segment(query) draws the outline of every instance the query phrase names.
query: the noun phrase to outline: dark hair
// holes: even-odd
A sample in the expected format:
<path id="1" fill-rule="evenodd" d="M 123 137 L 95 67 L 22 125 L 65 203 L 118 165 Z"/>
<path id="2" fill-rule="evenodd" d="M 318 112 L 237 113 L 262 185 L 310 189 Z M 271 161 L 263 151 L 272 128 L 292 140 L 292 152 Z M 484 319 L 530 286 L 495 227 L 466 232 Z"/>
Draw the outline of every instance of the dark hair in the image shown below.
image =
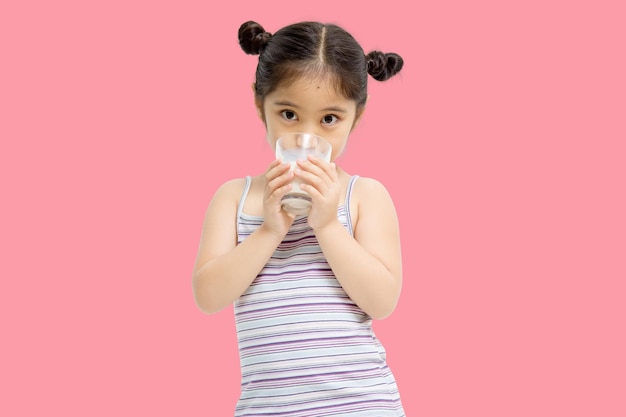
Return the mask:
<path id="1" fill-rule="evenodd" d="M 378 81 L 388 80 L 402 69 L 404 63 L 402 57 L 395 53 L 385 53 L 378 51 L 373 51 L 365 55 L 363 49 L 350 34 L 337 25 L 314 22 L 301 22 L 284 27 L 274 34 L 269 33 L 259 24 L 253 21 L 248 21 L 240 26 L 238 33 L 239 43 L 244 52 L 254 55 L 260 54 L 256 71 L 255 92 L 257 99 L 261 101 L 280 84 L 289 83 L 302 76 L 315 77 L 331 76 L 338 89 L 346 98 L 354 100 L 359 108 L 364 105 L 367 99 L 367 88 L 368 74 Z"/>

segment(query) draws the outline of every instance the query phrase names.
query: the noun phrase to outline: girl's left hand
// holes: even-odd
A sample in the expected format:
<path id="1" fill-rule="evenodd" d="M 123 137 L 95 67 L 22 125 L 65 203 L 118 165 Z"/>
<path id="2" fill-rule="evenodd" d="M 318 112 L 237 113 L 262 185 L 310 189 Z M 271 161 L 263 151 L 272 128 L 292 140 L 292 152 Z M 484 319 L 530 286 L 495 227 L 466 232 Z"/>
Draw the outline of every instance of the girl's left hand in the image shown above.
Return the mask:
<path id="1" fill-rule="evenodd" d="M 339 177 L 334 163 L 328 163 L 314 156 L 309 156 L 307 160 L 297 162 L 297 167 L 295 171 L 295 175 L 302 180 L 301 189 L 309 194 L 312 200 L 312 206 L 308 216 L 308 223 L 311 228 L 315 230 L 323 227 L 337 220 L 337 211 L 339 203 L 341 188 L 339 181 Z"/>

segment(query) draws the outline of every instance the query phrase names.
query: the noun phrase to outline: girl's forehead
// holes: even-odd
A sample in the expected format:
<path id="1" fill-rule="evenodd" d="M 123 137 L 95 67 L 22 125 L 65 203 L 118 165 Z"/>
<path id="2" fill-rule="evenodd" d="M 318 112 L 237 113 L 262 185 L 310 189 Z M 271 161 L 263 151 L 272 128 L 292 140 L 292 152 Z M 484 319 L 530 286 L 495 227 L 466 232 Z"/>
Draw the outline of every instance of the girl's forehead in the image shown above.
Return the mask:
<path id="1" fill-rule="evenodd" d="M 274 92 L 278 94 L 301 96 L 313 94 L 314 95 L 334 100 L 348 100 L 343 94 L 336 80 L 331 77 L 307 76 L 302 76 L 288 82 L 279 84 Z"/>

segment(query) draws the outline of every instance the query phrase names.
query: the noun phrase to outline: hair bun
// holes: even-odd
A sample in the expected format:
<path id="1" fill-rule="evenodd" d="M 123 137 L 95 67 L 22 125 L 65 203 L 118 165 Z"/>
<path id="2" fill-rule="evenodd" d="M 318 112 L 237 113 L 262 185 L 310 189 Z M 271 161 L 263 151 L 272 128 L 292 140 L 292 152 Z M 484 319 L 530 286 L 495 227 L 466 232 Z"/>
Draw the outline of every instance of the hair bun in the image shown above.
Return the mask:
<path id="1" fill-rule="evenodd" d="M 385 53 L 378 51 L 372 51 L 366 55 L 368 73 L 375 79 L 379 81 L 385 81 L 397 74 L 402 69 L 404 62 L 401 56 L 395 53 Z"/>
<path id="2" fill-rule="evenodd" d="M 249 21 L 242 24 L 239 29 L 238 34 L 239 43 L 243 51 L 248 54 L 256 55 L 261 53 L 269 41 L 272 35 L 266 31 L 261 25 L 253 21 Z"/>

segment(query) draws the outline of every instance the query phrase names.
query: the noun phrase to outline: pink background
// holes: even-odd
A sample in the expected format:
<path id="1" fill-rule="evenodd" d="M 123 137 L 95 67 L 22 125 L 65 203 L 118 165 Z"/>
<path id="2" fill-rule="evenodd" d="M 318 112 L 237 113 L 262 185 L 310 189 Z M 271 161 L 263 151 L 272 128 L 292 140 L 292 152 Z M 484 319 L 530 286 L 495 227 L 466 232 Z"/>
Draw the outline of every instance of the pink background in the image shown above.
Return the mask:
<path id="1" fill-rule="evenodd" d="M 625 306 L 626 252 L 626 116 L 625 12 L 620 1 L 450 1 L 377 3 L 321 1 L 303 3 L 176 1 L 58 1 L 4 1 L 0 7 L 0 179 L 1 309 L 0 416 L 230 416 L 238 396 L 239 372 L 232 308 L 206 317 L 192 303 L 191 274 L 204 211 L 216 187 L 227 179 L 262 172 L 272 157 L 253 106 L 251 88 L 257 58 L 240 51 L 235 33 L 243 20 L 256 19 L 272 32 L 289 23 L 309 19 L 338 23 L 353 33 L 366 50 L 397 51 L 407 63 L 401 74 L 384 84 L 371 82 L 369 107 L 340 162 L 348 172 L 381 179 L 394 198 L 401 221 L 405 279 L 401 301 L 393 316 L 375 324 L 397 379 L 408 416 L 626 416 Z"/>

